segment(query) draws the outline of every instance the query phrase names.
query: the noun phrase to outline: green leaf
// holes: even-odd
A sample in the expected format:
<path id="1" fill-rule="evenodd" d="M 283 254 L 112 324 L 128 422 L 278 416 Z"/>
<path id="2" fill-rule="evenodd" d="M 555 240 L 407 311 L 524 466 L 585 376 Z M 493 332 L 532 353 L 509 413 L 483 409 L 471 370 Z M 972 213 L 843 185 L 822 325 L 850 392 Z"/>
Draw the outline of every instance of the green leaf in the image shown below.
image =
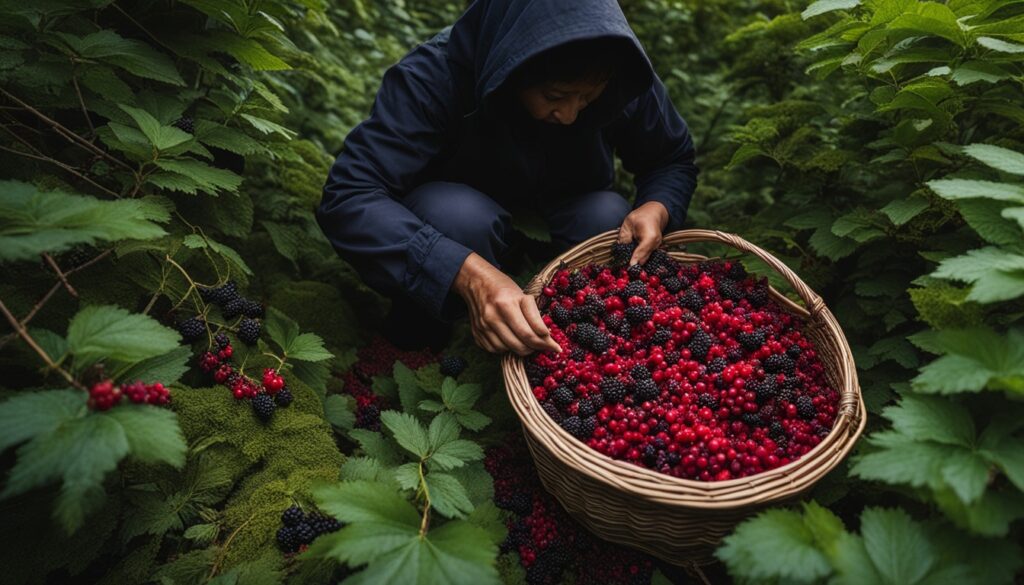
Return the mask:
<path id="1" fill-rule="evenodd" d="M 109 201 L 58 191 L 41 191 L 32 185 L 16 181 L 0 181 L 0 261 L 36 260 L 42 252 L 59 253 L 81 244 L 94 244 L 100 241 L 115 241 L 127 239 L 153 239 L 164 236 L 166 232 L 149 218 L 152 208 L 151 203 L 128 199 Z"/>
<path id="2" fill-rule="evenodd" d="M 292 359 L 315 362 L 327 360 L 333 358 L 333 354 L 326 350 L 323 345 L 323 340 L 317 335 L 313 333 L 304 333 L 295 337 L 289 345 L 283 348 L 285 355 Z"/>
<path id="3" fill-rule="evenodd" d="M 413 526 L 398 526 L 390 524 L 369 523 L 367 524 L 351 524 L 332 534 L 323 535 L 315 540 L 309 549 L 308 556 L 315 557 L 333 558 L 354 567 L 375 561 L 398 549 L 418 540 L 418 529 Z"/>
<path id="4" fill-rule="evenodd" d="M 219 533 L 219 526 L 216 524 L 195 524 L 184 531 L 183 536 L 202 547 L 209 545 L 214 541 Z"/>
<path id="5" fill-rule="evenodd" d="M 956 14 L 946 5 L 933 2 L 918 2 L 905 12 L 887 24 L 887 29 L 907 29 L 917 32 L 944 38 L 962 46 L 966 46 L 965 39 L 958 23 Z"/>
<path id="6" fill-rule="evenodd" d="M 192 350 L 186 346 L 179 346 L 170 352 L 144 360 L 135 364 L 119 375 L 120 380 L 131 381 L 140 381 L 147 384 L 158 382 L 168 386 L 178 381 L 189 368 L 188 361 L 192 356 Z"/>
<path id="7" fill-rule="evenodd" d="M 827 559 L 814 544 L 814 534 L 805 524 L 800 514 L 789 510 L 770 509 L 739 525 L 733 533 L 724 539 L 724 546 L 717 550 L 716 556 L 727 564 L 732 575 L 755 581 L 763 581 L 779 579 L 792 581 L 809 582 L 823 578 L 832 572 Z"/>
<path id="8" fill-rule="evenodd" d="M 846 534 L 845 528 L 839 517 L 813 500 L 803 504 L 804 522 L 807 528 L 813 535 L 816 546 L 826 552 L 834 549 L 839 539 Z"/>
<path id="9" fill-rule="evenodd" d="M 369 457 L 359 457 L 349 456 L 341 466 L 339 475 L 339 479 L 346 481 L 358 481 L 381 482 L 389 481 L 387 477 L 388 472 L 379 460 Z"/>
<path id="10" fill-rule="evenodd" d="M 1020 229 L 1024 231 L 1024 207 L 1004 208 L 1001 213 L 1002 217 L 1016 222 Z"/>
<path id="11" fill-rule="evenodd" d="M 426 475 L 425 480 L 430 496 L 431 506 L 441 514 L 450 518 L 454 517 L 463 518 L 473 510 L 473 505 L 469 498 L 465 487 L 454 477 L 445 473 L 431 472 Z"/>
<path id="12" fill-rule="evenodd" d="M 836 570 L 837 574 L 831 582 L 837 585 L 862 585 L 882 583 L 882 578 L 874 566 L 866 550 L 863 538 L 858 535 L 844 533 L 838 539 L 835 547 L 831 554 L 831 560 Z"/>
<path id="13" fill-rule="evenodd" d="M 758 156 L 769 154 L 758 144 L 750 143 L 744 143 L 734 153 L 731 159 L 726 166 L 726 170 L 730 170 L 745 162 Z M 808 72 L 813 71 L 809 67 Z"/>
<path id="14" fill-rule="evenodd" d="M 397 389 L 399 400 L 403 410 L 408 413 L 415 412 L 416 406 L 425 398 L 425 394 L 419 385 L 417 377 L 414 372 L 397 360 L 394 365 L 393 372 L 394 381 L 397 385 Z"/>
<path id="15" fill-rule="evenodd" d="M 912 520 L 902 509 L 892 509 L 867 508 L 861 515 L 861 531 L 867 553 L 885 582 L 895 585 L 910 585 L 920 582 L 936 563 L 937 559 L 931 544 L 923 527 Z"/>
<path id="16" fill-rule="evenodd" d="M 454 381 L 450 384 L 445 384 L 442 388 L 442 399 L 447 407 L 456 412 L 466 413 L 470 410 L 482 394 L 483 388 L 481 384 L 468 384 L 456 385 Z"/>
<path id="17" fill-rule="evenodd" d="M 991 167 L 1004 172 L 1024 176 L 1024 154 L 1008 149 L 993 145 L 976 143 L 964 147 L 962 152 Z"/>
<path id="18" fill-rule="evenodd" d="M 229 261 L 242 272 L 248 275 L 253 275 L 252 271 L 239 254 L 233 248 L 215 241 L 207 235 L 202 236 L 195 234 L 189 234 L 182 239 L 183 243 L 186 247 L 194 249 L 209 248 Z"/>
<path id="19" fill-rule="evenodd" d="M 169 410 L 145 405 L 126 404 L 110 410 L 106 415 L 117 421 L 121 426 L 133 457 L 147 463 L 165 463 L 179 469 L 184 465 L 187 446 L 175 413 Z"/>
<path id="20" fill-rule="evenodd" d="M 355 416 L 351 397 L 345 395 L 333 394 L 328 396 L 324 403 L 324 408 L 325 418 L 335 427 L 343 429 L 353 429 L 355 422 Z"/>
<path id="21" fill-rule="evenodd" d="M 801 17 L 805 20 L 823 14 L 837 10 L 848 10 L 856 7 L 860 5 L 860 0 L 816 0 L 801 13 Z"/>
<path id="22" fill-rule="evenodd" d="M 402 459 L 400 454 L 390 441 L 388 440 L 379 432 L 370 431 L 365 429 L 352 429 L 348 434 L 353 440 L 357 441 L 365 454 L 378 460 L 385 465 L 393 465 L 399 463 Z"/>
<path id="23" fill-rule="evenodd" d="M 976 82 L 997 83 L 1005 79 L 1009 79 L 1013 77 L 1013 73 L 996 64 L 983 61 L 967 61 L 958 66 L 953 72 L 950 79 L 959 86 L 965 86 Z"/>
<path id="24" fill-rule="evenodd" d="M 977 391 L 990 386 L 1000 387 L 1020 384 L 1024 379 L 1024 332 L 1013 329 L 1005 337 L 986 329 L 967 329 L 944 332 L 945 336 L 932 340 L 945 344 L 940 346 L 947 354 L 921 368 L 920 373 L 913 381 L 914 387 L 918 392 L 947 393 Z"/>
<path id="25" fill-rule="evenodd" d="M 243 178 L 231 171 L 214 167 L 194 159 L 168 159 L 162 158 L 154 161 L 157 166 L 166 171 L 179 174 L 195 182 L 200 190 L 215 196 L 221 191 L 237 192 Z"/>
<path id="26" fill-rule="evenodd" d="M 882 450 L 865 454 L 856 459 L 850 470 L 851 475 L 865 479 L 881 481 L 891 484 L 903 484 L 919 487 L 929 486 L 936 487 L 942 485 L 941 469 L 953 447 L 931 443 L 918 443 L 898 433 L 876 433 L 871 436 L 871 442 L 877 444 L 881 440 L 891 437 L 892 440 L 886 440 Z"/>
<path id="27" fill-rule="evenodd" d="M 484 455 L 482 447 L 478 444 L 472 441 L 461 439 L 457 439 L 444 444 L 431 455 L 430 461 L 436 464 L 443 469 L 450 469 L 463 466 L 468 462 L 483 459 Z"/>
<path id="28" fill-rule="evenodd" d="M 1024 53 L 1024 45 L 1013 43 L 990 37 L 983 36 L 976 39 L 978 44 L 986 48 L 999 52 L 1015 54 Z"/>
<path id="29" fill-rule="evenodd" d="M 895 199 L 882 208 L 881 212 L 885 214 L 897 227 L 905 224 L 929 207 L 928 202 L 921 198 Z"/>
<path id="30" fill-rule="evenodd" d="M 83 37 L 78 37 L 72 34 L 59 32 L 55 33 L 74 51 L 84 58 L 100 60 L 119 67 L 139 77 L 151 79 L 178 86 L 186 85 L 170 58 L 156 50 L 149 43 L 120 37 L 117 33 L 109 29 L 104 29 Z"/>
<path id="31" fill-rule="evenodd" d="M 1024 495 L 1016 491 L 1004 491 L 988 490 L 975 502 L 967 504 L 951 489 L 935 491 L 931 496 L 940 509 L 959 526 L 972 533 L 986 536 L 1003 537 L 1008 534 L 1010 525 L 1017 520 L 1024 517 Z"/>
<path id="32" fill-rule="evenodd" d="M 420 484 L 420 463 L 417 462 L 413 463 L 407 463 L 399 466 L 393 470 L 393 476 L 401 488 L 407 490 L 416 490 Z"/>
<path id="33" fill-rule="evenodd" d="M 115 469 L 119 461 L 128 453 L 129 445 L 122 427 L 115 419 L 99 412 L 86 416 L 67 420 L 51 431 L 37 435 L 17 450 L 18 457 L 0 498 L 7 498 L 47 484 L 57 479 L 63 480 L 54 513 L 69 534 L 81 527 L 88 512 L 96 508 L 103 501 L 102 481 L 106 474 Z"/>
<path id="34" fill-rule="evenodd" d="M 952 200 L 981 197 L 1024 204 L 1024 187 L 1007 183 L 979 180 L 957 179 L 940 179 L 926 182 L 929 188 L 942 197 Z"/>
<path id="35" fill-rule="evenodd" d="M 964 219 L 984 240 L 992 244 L 1001 245 L 1012 245 L 1024 240 L 1024 234 L 1015 222 L 1003 217 L 1002 212 L 1007 203 L 989 199 L 967 199 L 958 201 L 957 204 Z"/>
<path id="36" fill-rule="evenodd" d="M 120 108 L 131 116 L 152 146 L 158 150 L 168 150 L 192 140 L 193 136 L 173 126 L 163 125 L 153 116 L 145 110 L 124 104 L 117 104 Z"/>
<path id="37" fill-rule="evenodd" d="M 274 307 L 268 307 L 263 324 L 268 337 L 282 349 L 289 347 L 299 335 L 300 329 L 298 324 L 282 312 Z"/>
<path id="38" fill-rule="evenodd" d="M 889 407 L 883 410 L 883 416 L 892 422 L 893 429 L 915 440 L 929 440 L 941 443 L 966 447 L 973 445 L 975 438 L 974 424 L 968 412 L 961 406 L 947 399 L 910 394 L 906 394 L 898 405 Z"/>
<path id="39" fill-rule="evenodd" d="M 313 493 L 318 505 L 319 509 L 346 523 L 372 523 L 403 527 L 414 527 L 418 530 L 421 519 L 414 507 L 389 485 L 375 482 L 355 481 L 314 488 Z"/>
<path id="40" fill-rule="evenodd" d="M 1024 440 L 1006 437 L 996 445 L 983 450 L 982 454 L 999 467 L 1007 477 L 1020 491 L 1024 492 Z"/>
<path id="41" fill-rule="evenodd" d="M 448 413 L 441 413 L 435 417 L 431 422 L 428 429 L 428 443 L 431 451 L 435 451 L 446 444 L 456 440 L 459 436 L 461 428 L 454 416 Z"/>
<path id="42" fill-rule="evenodd" d="M 942 468 L 942 476 L 944 481 L 957 495 L 965 503 L 970 504 L 982 496 L 989 479 L 989 466 L 985 459 L 973 451 L 957 450 L 949 456 Z"/>
<path id="43" fill-rule="evenodd" d="M 10 447 L 37 436 L 51 433 L 61 425 L 85 412 L 87 394 L 78 390 L 68 389 L 36 392 L 22 392 L 0 404 L 0 453 Z"/>
<path id="44" fill-rule="evenodd" d="M 967 298 L 982 303 L 988 303 L 1017 298 L 1024 294 L 1024 255 L 993 247 L 987 247 L 970 251 L 960 256 L 943 260 L 930 276 L 971 283 L 973 288 Z"/>
<path id="45" fill-rule="evenodd" d="M 116 306 L 87 306 L 76 314 L 69 324 L 67 338 L 70 350 L 76 359 L 76 366 L 80 366 L 79 360 L 87 364 L 106 358 L 132 363 L 163 355 L 177 348 L 180 340 L 179 334 L 146 315 L 130 313 L 126 310 Z"/>
<path id="46" fill-rule="evenodd" d="M 297 135 L 296 132 L 281 125 L 262 118 L 250 115 L 243 112 L 240 116 L 247 121 L 254 128 L 264 134 L 278 134 L 289 141 Z"/>
<path id="47" fill-rule="evenodd" d="M 456 417 L 459 423 L 465 428 L 472 431 L 480 431 L 491 423 L 491 418 L 477 411 L 470 411 L 465 413 L 457 413 Z"/>
<path id="48" fill-rule="evenodd" d="M 837 236 L 828 228 L 819 228 L 809 237 L 809 242 L 812 248 L 822 256 L 831 260 L 836 261 L 853 253 L 857 248 L 857 243 L 850 239 Z"/>
<path id="49" fill-rule="evenodd" d="M 381 413 L 381 420 L 385 427 L 390 430 L 398 444 L 408 451 L 421 458 L 425 458 L 430 450 L 430 445 L 426 430 L 414 416 L 406 413 L 388 410 Z"/>

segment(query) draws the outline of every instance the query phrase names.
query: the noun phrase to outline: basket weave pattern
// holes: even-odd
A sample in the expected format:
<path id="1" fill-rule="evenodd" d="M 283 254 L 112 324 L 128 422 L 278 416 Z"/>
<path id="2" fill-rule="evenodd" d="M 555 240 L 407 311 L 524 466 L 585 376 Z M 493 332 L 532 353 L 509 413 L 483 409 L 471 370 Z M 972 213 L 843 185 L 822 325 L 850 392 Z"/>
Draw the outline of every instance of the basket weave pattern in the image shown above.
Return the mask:
<path id="1" fill-rule="evenodd" d="M 829 382 L 840 394 L 839 413 L 832 430 L 822 442 L 798 460 L 753 476 L 725 481 L 705 482 L 677 478 L 605 456 L 573 437 L 546 415 L 533 395 L 521 357 L 510 353 L 503 358 L 502 367 L 508 395 L 525 431 L 526 440 L 544 486 L 574 518 L 605 540 L 637 548 L 673 564 L 684 565 L 706 562 L 717 545 L 741 520 L 764 507 L 796 498 L 843 460 L 865 427 L 866 413 L 856 376 L 854 360 L 842 330 L 822 299 L 783 263 L 769 253 L 735 235 L 709 230 L 685 230 L 666 235 L 663 242 L 677 262 L 694 263 L 708 258 L 698 255 L 670 250 L 675 246 L 699 242 L 719 242 L 760 258 L 783 277 L 804 303 L 806 309 L 770 288 L 771 297 L 788 312 L 804 318 L 803 334 L 813 341 Z M 554 259 L 529 284 L 525 291 L 535 297 L 560 268 L 610 263 L 610 245 L 616 241 L 614 230 L 589 239 Z"/>

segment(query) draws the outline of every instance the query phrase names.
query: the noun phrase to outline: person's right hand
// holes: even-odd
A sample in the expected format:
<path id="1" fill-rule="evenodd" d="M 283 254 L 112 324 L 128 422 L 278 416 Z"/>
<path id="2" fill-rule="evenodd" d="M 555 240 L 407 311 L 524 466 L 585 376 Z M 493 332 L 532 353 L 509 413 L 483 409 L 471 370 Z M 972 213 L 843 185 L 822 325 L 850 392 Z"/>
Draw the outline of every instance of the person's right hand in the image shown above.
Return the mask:
<path id="1" fill-rule="evenodd" d="M 515 282 L 476 253 L 470 253 L 453 282 L 453 288 L 465 301 L 469 309 L 472 332 L 476 343 L 485 350 L 494 353 L 512 351 L 520 355 L 526 355 L 535 351 L 561 351 L 560 346 L 555 342 L 543 321 L 534 298 L 524 293 Z"/>

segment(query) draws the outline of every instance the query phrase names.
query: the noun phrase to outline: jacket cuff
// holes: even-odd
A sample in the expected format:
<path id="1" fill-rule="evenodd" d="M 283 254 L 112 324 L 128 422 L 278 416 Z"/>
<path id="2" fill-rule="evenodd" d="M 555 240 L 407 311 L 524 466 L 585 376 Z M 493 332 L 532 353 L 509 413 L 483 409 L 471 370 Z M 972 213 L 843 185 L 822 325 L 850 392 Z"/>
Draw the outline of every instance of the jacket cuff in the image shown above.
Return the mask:
<path id="1" fill-rule="evenodd" d="M 663 231 L 670 232 L 682 229 L 686 214 L 686 209 L 681 206 L 677 197 L 665 192 L 648 194 L 637 197 L 634 209 L 648 202 L 658 202 L 663 204 L 668 211 L 669 217 L 668 223 Z"/>
<path id="2" fill-rule="evenodd" d="M 433 317 L 451 320 L 459 313 L 460 307 L 450 290 L 456 276 L 471 250 L 442 234 L 430 225 L 424 225 L 409 242 L 405 282 L 406 288 L 413 299 L 430 312 Z"/>

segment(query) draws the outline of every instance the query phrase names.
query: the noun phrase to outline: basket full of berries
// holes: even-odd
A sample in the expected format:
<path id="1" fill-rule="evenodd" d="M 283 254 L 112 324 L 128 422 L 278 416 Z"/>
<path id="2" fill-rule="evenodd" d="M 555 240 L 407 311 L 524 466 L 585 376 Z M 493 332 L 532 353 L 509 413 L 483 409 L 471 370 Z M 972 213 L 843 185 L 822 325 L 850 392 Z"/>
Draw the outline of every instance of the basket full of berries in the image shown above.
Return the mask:
<path id="1" fill-rule="evenodd" d="M 633 249 L 616 243 L 614 231 L 589 239 L 552 261 L 527 285 L 562 351 L 538 353 L 525 358 L 509 353 L 502 363 L 507 390 L 544 485 L 574 517 L 603 539 L 640 549 L 679 566 L 707 561 L 716 546 L 742 519 L 764 507 L 789 501 L 801 495 L 844 458 L 864 429 L 866 414 L 850 349 L 838 323 L 820 297 L 776 257 L 735 235 L 709 230 L 683 230 L 665 236 L 663 246 L 672 250 L 694 242 L 718 242 L 761 259 L 791 285 L 802 305 L 746 273 L 740 263 L 716 260 L 683 251 L 655 250 L 645 265 L 624 266 Z"/>

